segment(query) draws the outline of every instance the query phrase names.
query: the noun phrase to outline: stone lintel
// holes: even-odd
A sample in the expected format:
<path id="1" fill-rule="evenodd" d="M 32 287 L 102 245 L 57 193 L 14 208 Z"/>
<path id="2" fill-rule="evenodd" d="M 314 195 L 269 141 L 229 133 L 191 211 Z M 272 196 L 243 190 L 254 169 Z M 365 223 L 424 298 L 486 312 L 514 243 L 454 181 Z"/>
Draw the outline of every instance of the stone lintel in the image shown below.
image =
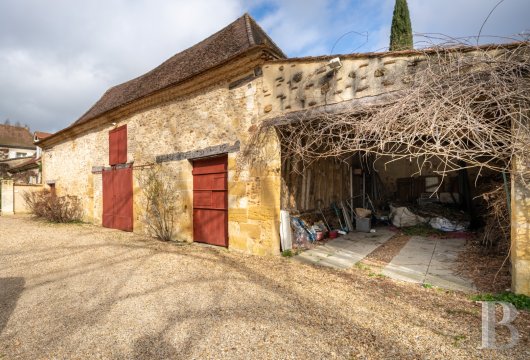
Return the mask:
<path id="1" fill-rule="evenodd" d="M 232 146 L 228 143 L 223 144 L 209 147 L 197 150 L 161 155 L 156 156 L 156 163 L 160 163 L 172 161 L 188 160 L 201 158 L 229 153 L 238 152 L 240 149 L 240 142 L 238 139 Z"/>
<path id="2" fill-rule="evenodd" d="M 131 163 L 120 164 L 112 166 L 93 166 L 91 170 L 92 173 L 95 174 L 99 174 L 103 172 L 104 171 L 109 171 L 113 169 L 121 169 L 128 168 L 133 166 L 133 165 L 132 161 Z"/>

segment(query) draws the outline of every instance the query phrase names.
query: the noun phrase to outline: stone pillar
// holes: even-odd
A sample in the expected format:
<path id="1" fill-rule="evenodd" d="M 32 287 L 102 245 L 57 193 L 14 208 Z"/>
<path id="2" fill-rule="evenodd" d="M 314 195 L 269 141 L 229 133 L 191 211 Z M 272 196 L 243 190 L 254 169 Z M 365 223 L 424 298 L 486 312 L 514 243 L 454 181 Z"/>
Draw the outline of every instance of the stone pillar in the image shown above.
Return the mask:
<path id="1" fill-rule="evenodd" d="M 0 180 L 1 192 L 1 215 L 14 215 L 14 195 L 13 180 Z"/>
<path id="2" fill-rule="evenodd" d="M 514 293 L 523 294 L 530 296 L 530 157 L 523 151 L 518 158 L 516 158 L 513 164 L 513 173 L 511 181 L 511 251 L 512 273 L 512 290 Z M 530 138 L 528 130 L 515 132 L 518 145 L 521 149 L 530 149 Z"/>

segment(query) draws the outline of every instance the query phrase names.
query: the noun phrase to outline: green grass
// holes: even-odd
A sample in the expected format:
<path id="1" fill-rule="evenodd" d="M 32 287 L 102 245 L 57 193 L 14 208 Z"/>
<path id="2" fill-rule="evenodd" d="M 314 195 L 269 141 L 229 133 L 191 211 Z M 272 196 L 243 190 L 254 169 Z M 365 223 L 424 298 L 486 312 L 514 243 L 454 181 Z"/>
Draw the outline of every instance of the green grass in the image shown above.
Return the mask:
<path id="1" fill-rule="evenodd" d="M 480 294 L 471 296 L 471 300 L 476 301 L 498 301 L 507 302 L 513 304 L 517 309 L 530 310 L 530 297 L 525 295 L 520 294 L 516 294 L 509 292 L 497 294 Z"/>
<path id="2" fill-rule="evenodd" d="M 368 266 L 360 262 L 358 262 L 355 264 L 355 268 L 356 267 L 361 270 L 370 270 L 372 269 Z"/>
<path id="3" fill-rule="evenodd" d="M 461 341 L 465 340 L 467 337 L 464 335 L 456 335 L 454 336 L 453 337 L 453 345 L 454 347 L 458 347 Z"/>
<path id="4" fill-rule="evenodd" d="M 443 231 L 435 229 L 430 226 L 426 224 L 419 224 L 415 226 L 402 228 L 401 230 L 405 235 L 412 236 L 425 236 L 438 235 L 442 235 L 446 234 Z"/>
<path id="5" fill-rule="evenodd" d="M 295 255 L 291 249 L 287 250 L 282 251 L 281 255 L 284 257 L 291 257 Z"/>
<path id="6" fill-rule="evenodd" d="M 376 277 L 380 279 L 387 278 L 387 276 L 383 274 L 379 273 L 370 272 L 368 275 L 370 277 Z"/>
<path id="7" fill-rule="evenodd" d="M 433 287 L 433 285 L 428 283 L 424 283 L 423 282 L 422 287 L 428 289 L 432 289 Z"/>

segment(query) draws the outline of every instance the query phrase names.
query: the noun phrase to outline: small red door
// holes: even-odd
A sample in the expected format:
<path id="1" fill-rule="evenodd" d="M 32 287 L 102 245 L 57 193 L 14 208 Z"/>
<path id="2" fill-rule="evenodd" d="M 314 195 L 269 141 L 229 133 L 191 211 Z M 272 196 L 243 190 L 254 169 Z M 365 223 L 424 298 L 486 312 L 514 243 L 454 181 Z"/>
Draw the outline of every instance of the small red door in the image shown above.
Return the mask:
<path id="1" fill-rule="evenodd" d="M 227 156 L 221 156 L 223 157 L 211 158 L 193 161 L 193 227 L 194 241 L 227 247 L 228 245 L 228 212 L 227 189 Z"/>
<path id="2" fill-rule="evenodd" d="M 114 169 L 103 172 L 103 226 L 105 227 L 129 231 L 133 231 L 133 209 L 132 200 L 133 196 L 132 185 L 132 167 L 121 169 Z"/>

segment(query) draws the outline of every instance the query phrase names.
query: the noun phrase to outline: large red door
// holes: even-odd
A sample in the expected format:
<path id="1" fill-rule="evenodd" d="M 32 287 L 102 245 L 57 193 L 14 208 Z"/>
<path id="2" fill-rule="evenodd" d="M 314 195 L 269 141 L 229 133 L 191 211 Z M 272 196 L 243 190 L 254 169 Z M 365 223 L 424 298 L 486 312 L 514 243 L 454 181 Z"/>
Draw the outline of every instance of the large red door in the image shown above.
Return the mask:
<path id="1" fill-rule="evenodd" d="M 103 172 L 103 226 L 105 227 L 129 231 L 133 231 L 133 207 L 132 200 L 133 196 L 132 185 L 132 168 L 114 169 Z"/>
<path id="2" fill-rule="evenodd" d="M 227 180 L 227 156 L 212 158 L 193 161 L 193 227 L 194 241 L 206 243 L 221 246 L 228 247 L 228 221 Z"/>

